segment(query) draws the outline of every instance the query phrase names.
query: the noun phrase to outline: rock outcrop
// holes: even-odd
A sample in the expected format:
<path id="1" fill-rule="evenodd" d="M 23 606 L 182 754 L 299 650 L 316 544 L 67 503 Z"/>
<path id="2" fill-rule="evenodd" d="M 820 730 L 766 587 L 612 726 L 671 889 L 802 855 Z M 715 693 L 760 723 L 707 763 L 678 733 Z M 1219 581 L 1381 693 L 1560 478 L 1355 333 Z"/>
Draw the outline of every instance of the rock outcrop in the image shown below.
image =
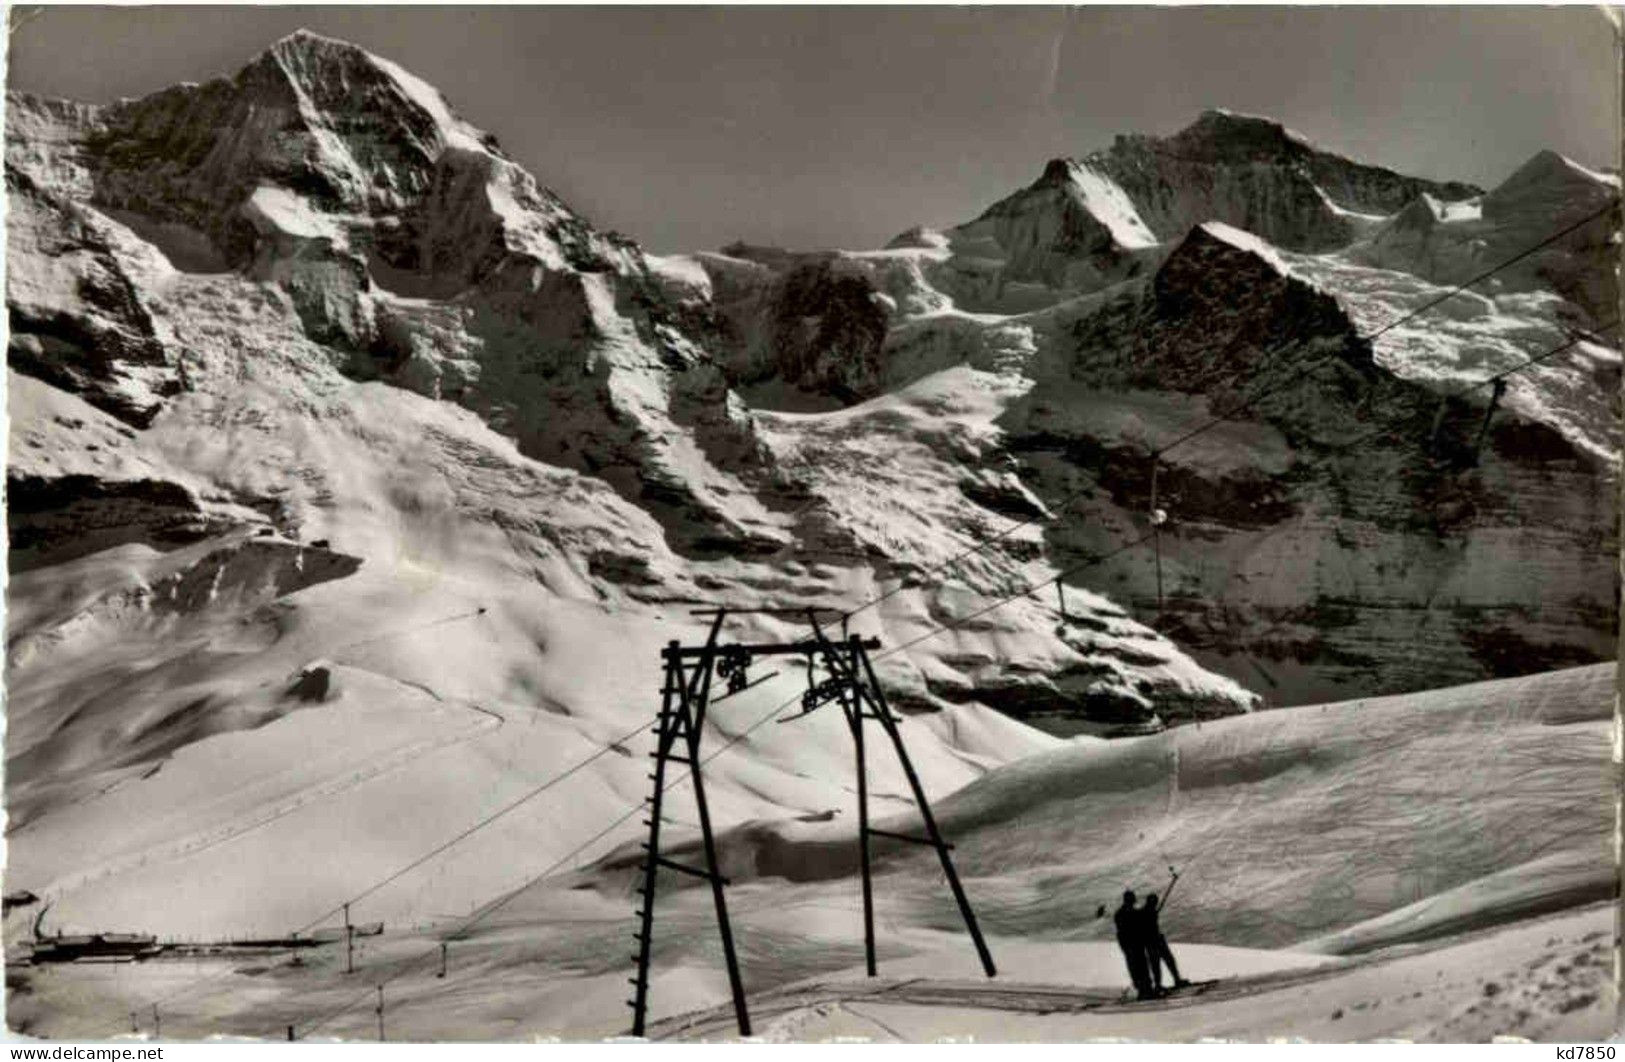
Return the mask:
<path id="1" fill-rule="evenodd" d="M 699 591 L 823 599 L 851 567 L 885 580 L 929 570 L 1012 522 L 1046 514 L 1043 534 L 1011 536 L 952 575 L 977 596 L 1077 565 L 1144 524 L 1150 448 L 1220 411 L 1232 422 L 1163 464 L 1163 601 L 1143 550 L 1089 572 L 1072 590 L 1097 589 L 1278 702 L 1464 679 L 1606 654 L 1606 565 L 1616 412 L 1585 389 L 1618 378 L 1617 353 L 1588 340 L 1573 361 L 1517 377 L 1481 435 L 1482 392 L 1450 403 L 1436 430 L 1400 434 L 1367 459 L 1390 470 L 1376 483 L 1335 447 L 1379 414 L 1431 421 L 1442 395 L 1602 317 L 1615 286 L 1601 259 L 1616 219 L 1605 213 L 1495 288 L 1367 344 L 1374 324 L 1617 194 L 1607 178 L 1543 155 L 1495 191 L 1411 178 L 1329 154 L 1270 120 L 1211 111 L 1174 137 L 1123 137 L 1103 152 L 1050 162 L 1036 180 L 956 228 L 911 230 L 878 252 L 802 252 L 743 245 L 662 259 L 587 223 L 409 72 L 353 46 L 302 32 L 277 43 L 234 76 L 99 107 L 15 97 L 9 139 L 12 368 L 170 442 L 145 467 L 14 469 L 16 555 L 35 566 L 125 541 L 166 548 L 259 521 L 290 535 L 327 522 L 334 489 L 320 466 L 246 478 L 199 472 L 189 426 L 237 417 L 225 381 L 257 378 L 295 398 L 263 430 L 268 441 L 326 403 L 344 378 L 461 406 L 531 460 L 607 485 L 623 502 L 608 538 L 565 546 L 540 512 L 492 504 L 480 518 L 546 556 L 547 583 L 647 601 Z M 1245 707 L 1251 696 L 1186 668 L 1176 682 L 1151 677 L 1180 655 L 1146 627 L 1153 651 L 1080 635 L 1073 618 L 1012 612 L 1014 627 L 1042 630 L 1026 661 L 974 654 L 898 672 L 905 702 L 932 709 L 974 698 L 1017 715 L 1052 714 L 1068 702 L 1085 715 L 1190 717 Z M 1534 552 L 1572 557 L 1539 595 L 1518 580 Z M 925 583 L 913 608 L 948 617 L 957 598 Z M 651 554 L 623 521 L 651 520 L 664 553 Z M 1084 620 L 1111 631 L 1117 605 L 1103 596 Z M 813 558 L 830 569 L 807 581 L 785 575 Z"/>
<path id="2" fill-rule="evenodd" d="M 1203 113 L 1195 123 L 1171 137 L 1120 136 L 1110 149 L 1090 156 L 1086 162 L 1120 187 L 1161 241 L 1177 237 L 1192 226 L 1215 220 L 1249 231 L 1280 247 L 1302 251 L 1324 251 L 1347 245 L 1366 223 L 1394 212 L 1424 193 L 1449 202 L 1482 194 L 1475 186 L 1454 182 L 1431 182 L 1364 165 L 1318 148 L 1273 120 L 1216 110 Z"/>
<path id="3" fill-rule="evenodd" d="M 1604 326 L 1613 318 L 1617 180 L 1544 152 L 1492 191 L 1409 178 L 1325 153 L 1271 121 L 1212 112 L 1173 138 L 1129 137 L 1080 161 L 1053 160 L 1037 181 L 945 233 L 913 228 L 880 252 L 796 252 L 740 247 L 694 259 L 732 305 L 767 303 L 796 269 L 855 278 L 890 315 L 884 340 L 853 353 L 825 348 L 893 390 L 958 365 L 1004 378 L 1025 397 L 1002 401 L 995 423 L 1032 496 L 1069 514 L 1049 523 L 1047 554 L 1064 567 L 1147 529 L 1151 450 L 1220 413 L 1235 422 L 1190 443 L 1161 467 L 1161 504 L 1176 522 L 1162 537 L 1164 601 L 1144 552 L 1110 563 L 1104 582 L 1213 665 L 1284 703 L 1500 675 L 1610 656 L 1620 358 Z M 759 357 L 740 375 L 764 404 L 816 409 L 800 376 L 794 401 L 759 382 L 775 365 Z M 1450 289 L 1568 229 L 1474 290 L 1451 296 Z M 1526 579 L 1534 550 L 1554 574 L 1538 593 Z M 1338 448 L 1383 425 L 1392 429 L 1350 455 Z M 1486 376 L 1508 373 L 1492 413 Z M 853 395 L 824 387 L 825 399 L 850 405 Z M 799 309 L 809 323 L 835 303 Z"/>
<path id="4" fill-rule="evenodd" d="M 1614 273 L 1618 257 L 1619 177 L 1592 171 L 1556 153 L 1547 151 L 1537 154 L 1492 192 L 1452 204 L 1422 193 L 1350 252 L 1356 261 L 1418 275 L 1438 285 L 1460 284 L 1560 233 L 1564 234 L 1497 275 L 1496 292 L 1553 292 L 1580 308 L 1594 323 L 1616 316 Z"/>
<path id="5" fill-rule="evenodd" d="M 12 254 L 36 267 L 7 271 L 8 365 L 84 397 L 92 404 L 136 426 L 149 424 L 164 398 L 181 388 L 179 362 L 159 337 L 136 271 L 130 267 L 131 242 L 112 231 L 116 227 L 82 205 L 46 189 L 25 172 L 7 169 L 9 247 Z"/>
<path id="6" fill-rule="evenodd" d="M 1090 492 L 1050 526 L 1051 549 L 1063 559 L 1102 552 L 1098 525 L 1146 526 L 1153 452 L 1182 438 L 1181 428 L 1223 413 L 1228 423 L 1175 447 L 1160 461 L 1157 504 L 1173 518 L 1160 535 L 1163 600 L 1159 603 L 1139 557 L 1111 560 L 1101 578 L 1130 582 L 1124 599 L 1206 663 L 1240 676 L 1246 667 L 1265 696 L 1294 702 L 1377 688 L 1417 688 L 1606 659 L 1612 651 L 1610 559 L 1617 547 L 1613 466 L 1550 425 L 1502 405 L 1491 412 L 1489 387 L 1444 399 L 1435 388 L 1384 369 L 1334 296 L 1291 274 L 1251 239 L 1211 223 L 1193 231 L 1171 254 L 1150 284 L 1073 325 L 1074 360 L 1065 380 L 1043 380 L 1005 415 L 1011 451 L 1031 461 L 1033 493 L 1048 499 L 1072 487 L 1080 470 Z M 1079 391 L 1091 392 L 1084 409 L 1099 407 L 1115 391 L 1140 415 L 1134 431 L 1114 432 L 1066 404 Z M 1071 458 L 1063 476 L 1051 464 L 1057 450 Z"/>
<path id="7" fill-rule="evenodd" d="M 290 301 L 307 338 L 334 351 L 351 375 L 388 381 L 471 407 L 537 457 L 599 475 L 662 515 L 678 540 L 703 539 L 714 548 L 756 548 L 783 542 L 769 520 L 736 517 L 719 497 L 740 489 L 732 471 L 700 462 L 700 475 L 673 477 L 661 470 L 691 461 L 670 412 L 670 395 L 705 356 L 682 334 L 635 244 L 593 229 L 503 153 L 497 142 L 453 114 L 437 91 L 397 66 L 352 45 L 302 32 L 278 42 L 234 76 L 84 111 L 20 100 L 27 123 L 8 146 L 12 179 L 26 194 L 67 168 L 83 198 L 52 207 L 48 193 L 26 198 L 14 246 L 38 229 L 75 245 L 39 247 L 41 257 L 99 256 L 74 272 L 23 271 L 12 299 L 14 367 L 60 384 L 137 423 L 147 422 L 183 370 L 183 352 L 156 334 L 141 305 L 143 286 L 122 275 L 95 231 L 109 222 L 160 252 L 161 268 L 188 272 L 205 263 L 271 285 Z M 49 211 L 80 212 L 86 199 L 98 218 L 78 225 Z"/>

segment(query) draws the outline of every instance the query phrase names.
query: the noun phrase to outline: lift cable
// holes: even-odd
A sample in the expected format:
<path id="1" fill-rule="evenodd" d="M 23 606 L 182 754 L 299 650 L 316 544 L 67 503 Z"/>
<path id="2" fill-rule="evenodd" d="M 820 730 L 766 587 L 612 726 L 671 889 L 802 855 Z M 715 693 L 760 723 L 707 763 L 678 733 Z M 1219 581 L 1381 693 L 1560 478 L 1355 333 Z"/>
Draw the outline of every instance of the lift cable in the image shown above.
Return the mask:
<path id="1" fill-rule="evenodd" d="M 1606 205 L 1538 242 L 1385 324 L 1368 334 L 1358 337 L 1357 342 L 1369 343 L 1383 335 L 1411 321 L 1567 236 L 1616 208 L 1617 202 L 1611 198 Z M 1250 408 L 1282 387 L 1300 380 L 1316 369 L 1328 364 L 1333 354 L 1329 353 L 1312 360 L 1298 371 L 1266 387 L 1257 395 L 1220 416 L 1216 416 L 1154 451 L 1153 458 L 1159 457 L 1232 418 L 1238 413 Z"/>
<path id="2" fill-rule="evenodd" d="M 1433 309 L 1461 293 L 1558 241 L 1615 209 L 1618 203 L 1611 199 L 1606 205 L 1466 281 L 1431 299 L 1365 335 L 1356 337 L 1357 342 L 1369 342 Z M 918 573 L 913 583 L 906 577 L 900 578 L 898 585 L 864 602 L 845 613 L 846 620 L 881 603 L 935 573 L 954 566 L 973 555 L 981 552 L 1025 527 L 1044 520 L 1047 514 L 1040 513 L 1020 520 L 944 561 L 929 566 Z M 1171 442 L 1152 451 L 1154 460 L 1251 407 L 1286 384 L 1298 381 L 1327 364 L 1332 355 L 1327 354 L 1311 360 L 1296 372 L 1267 386 L 1255 395 L 1220 415 L 1215 415 Z M 1081 488 L 1063 496 L 1049 507 L 1057 511 L 1085 493 L 1088 488 Z"/>
<path id="3" fill-rule="evenodd" d="M 539 786 L 353 897 L 349 903 L 373 894 L 571 776 L 647 728 L 642 724 Z M 1110 559 L 1153 538 L 1156 529 L 1105 554 L 1095 557 L 999 598 L 967 616 L 942 624 L 903 644 L 876 655 L 876 661 L 895 654 L 988 613 L 1051 583 L 1059 584 L 1065 577 Z M 1615 208 L 1611 203 L 1361 338 L 1365 343 L 1413 319 L 1540 250 Z M 474 916 L 448 939 L 459 939 L 468 929 L 640 812 L 641 801 L 588 841 L 572 850 L 546 869 Z M 1291 376 L 1269 387 L 1252 398 L 1152 452 L 1154 459 L 1240 412 L 1288 382 L 1302 378 L 1319 365 L 1307 365 Z M 1502 380 L 1586 340 L 1596 341 L 1595 337 L 1577 328 L 1569 341 L 1534 358 L 1470 385 L 1462 393 Z M 1042 514 L 1019 521 L 948 560 L 927 568 L 922 576 L 947 568 L 1043 518 Z M 484 614 L 485 607 L 470 612 L 453 615 L 393 634 L 364 639 L 338 647 L 335 652 L 411 634 L 419 630 Z M 702 765 L 723 754 L 799 699 L 799 694 L 782 703 L 700 761 Z M 905 578 L 898 586 L 843 613 L 843 621 L 885 601 L 909 585 Z M 294 933 L 304 932 L 343 909 L 342 903 Z M 1081 489 L 1063 497 L 1056 506 L 1062 506 L 1084 493 Z M 309 1028 L 313 1029 L 344 1012 L 338 1011 Z M 164 1002 L 190 992 L 190 988 L 159 1001 Z M 686 773 L 667 784 L 667 789 L 687 777 Z M 1355 441 L 1361 442 L 1381 431 Z M 1614 321 L 1599 327 L 1613 327 Z M 438 944 L 431 954 L 438 954 Z"/>
<path id="4" fill-rule="evenodd" d="M 1053 583 L 1058 585 L 1069 576 L 1103 563 L 1152 539 L 1151 531 L 1108 551 L 1023 586 L 964 616 L 942 623 L 907 641 L 875 655 L 875 662 L 901 653 L 939 635 L 958 628 Z M 645 806 L 641 800 L 606 826 L 512 890 L 507 891 L 468 917 L 456 930 L 442 938 L 446 942 L 461 940 L 476 926 L 636 816 Z M 495 821 L 524 802 L 580 770 L 614 747 L 606 746 L 571 768 L 400 870 L 361 895 L 367 895 Z M 405 961 L 389 977 L 374 983 L 343 1006 L 294 1031 L 295 1038 L 304 1038 L 357 1007 L 380 987 L 410 973 L 419 962 L 441 955 L 440 940 L 433 947 Z M 1519 364 L 1468 385 L 1449 397 L 1457 397 L 1507 378 L 1555 356 L 1584 341 L 1598 342 L 1594 335 L 1577 331 L 1569 340 Z M 737 746 L 802 697 L 799 693 L 779 703 L 698 762 L 702 767 Z M 1400 425 L 1385 425 L 1337 447 L 1318 460 L 1352 448 L 1382 434 L 1395 432 Z M 675 776 L 663 789 L 679 785 L 692 771 Z M 628 740 L 647 727 L 642 724 L 614 744 Z M 1608 321 L 1599 330 L 1614 327 L 1618 321 Z M 1415 413 L 1402 422 L 1415 421 Z"/>

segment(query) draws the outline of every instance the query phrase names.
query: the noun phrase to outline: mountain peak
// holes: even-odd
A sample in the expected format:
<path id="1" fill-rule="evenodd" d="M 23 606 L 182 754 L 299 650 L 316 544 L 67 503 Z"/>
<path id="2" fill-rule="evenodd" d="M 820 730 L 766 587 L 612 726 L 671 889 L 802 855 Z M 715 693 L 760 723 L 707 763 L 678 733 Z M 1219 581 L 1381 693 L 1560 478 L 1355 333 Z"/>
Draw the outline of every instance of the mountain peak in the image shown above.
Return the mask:
<path id="1" fill-rule="evenodd" d="M 1267 116 L 1235 111 L 1224 107 L 1209 107 L 1198 113 L 1198 121 L 1206 119 L 1224 120 L 1257 121 L 1269 123 L 1274 123 L 1275 120 Z"/>
<path id="2" fill-rule="evenodd" d="M 1077 163 L 1069 157 L 1056 157 L 1047 162 L 1040 176 L 1029 188 L 1036 189 L 1063 186 L 1072 181 L 1077 170 Z"/>
<path id="3" fill-rule="evenodd" d="M 1619 176 L 1597 171 L 1583 165 L 1568 157 L 1550 149 L 1545 149 L 1538 152 L 1517 169 L 1499 188 L 1505 188 L 1540 183 L 1593 184 L 1617 190 L 1620 184 Z"/>
<path id="4" fill-rule="evenodd" d="M 1245 130 L 1266 130 L 1299 139 L 1304 139 L 1286 128 L 1283 123 L 1271 117 L 1234 111 L 1226 108 L 1218 107 L 1203 110 L 1187 129 L 1199 127 Z"/>
<path id="5" fill-rule="evenodd" d="M 1302 157 L 1315 150 L 1308 140 L 1272 118 L 1239 113 L 1223 109 L 1211 109 L 1202 112 L 1194 122 L 1167 140 L 1181 154 L 1194 154 L 1216 161 L 1273 160 Z"/>
<path id="6" fill-rule="evenodd" d="M 301 27 L 274 42 L 261 53 L 260 59 L 270 58 L 285 65 L 292 64 L 301 69 L 313 69 L 313 64 L 348 63 L 365 63 L 378 58 L 360 46 L 342 39 L 322 35 Z"/>
<path id="7" fill-rule="evenodd" d="M 319 115 L 352 114 L 342 125 L 353 126 L 357 118 L 394 129 L 403 140 L 420 144 L 431 156 L 446 148 L 483 152 L 489 137 L 454 113 L 439 90 L 402 67 L 351 42 L 300 28 L 272 44 L 248 69 L 270 70 L 273 77 L 286 78 L 296 89 L 300 110 L 319 124 L 327 124 Z"/>
<path id="8" fill-rule="evenodd" d="M 308 28 L 300 27 L 274 42 L 271 46 L 273 49 L 286 46 L 308 46 L 314 44 L 328 44 L 354 48 L 358 47 L 350 42 L 316 33 Z"/>

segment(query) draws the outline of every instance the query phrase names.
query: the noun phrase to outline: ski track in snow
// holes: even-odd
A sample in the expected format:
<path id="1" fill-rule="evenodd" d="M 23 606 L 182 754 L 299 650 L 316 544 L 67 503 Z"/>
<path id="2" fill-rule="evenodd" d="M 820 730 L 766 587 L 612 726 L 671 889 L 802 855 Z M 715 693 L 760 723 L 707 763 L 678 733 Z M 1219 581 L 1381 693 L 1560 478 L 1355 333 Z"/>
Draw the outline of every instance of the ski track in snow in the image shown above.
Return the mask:
<path id="1" fill-rule="evenodd" d="M 346 776 L 312 784 L 288 798 L 221 825 L 132 854 L 47 885 L 40 893 L 42 903 L 53 903 L 87 885 L 155 863 L 187 857 L 236 840 L 316 802 L 358 788 L 383 775 L 432 754 L 500 729 L 506 722 L 505 716 L 467 701 L 463 706 L 488 718 L 450 736 L 416 742 L 385 755 Z M 435 700 L 445 702 L 425 685 L 402 681 L 431 695 Z"/>

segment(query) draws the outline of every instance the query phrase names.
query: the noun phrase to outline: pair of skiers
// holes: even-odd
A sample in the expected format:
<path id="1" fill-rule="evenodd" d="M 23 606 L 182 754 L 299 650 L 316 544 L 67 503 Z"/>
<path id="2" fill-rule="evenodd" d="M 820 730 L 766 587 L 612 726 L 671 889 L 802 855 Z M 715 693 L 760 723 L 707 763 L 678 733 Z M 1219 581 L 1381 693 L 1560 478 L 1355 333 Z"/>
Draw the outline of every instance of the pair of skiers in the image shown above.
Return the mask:
<path id="1" fill-rule="evenodd" d="M 1166 963 L 1174 989 L 1189 984 L 1180 974 L 1167 942 L 1160 929 L 1159 920 L 1160 909 L 1156 893 L 1149 894 L 1143 906 L 1135 907 L 1136 894 L 1131 890 L 1124 891 L 1122 904 L 1114 914 L 1117 938 L 1138 998 L 1143 1000 L 1163 995 L 1161 966 Z"/>

